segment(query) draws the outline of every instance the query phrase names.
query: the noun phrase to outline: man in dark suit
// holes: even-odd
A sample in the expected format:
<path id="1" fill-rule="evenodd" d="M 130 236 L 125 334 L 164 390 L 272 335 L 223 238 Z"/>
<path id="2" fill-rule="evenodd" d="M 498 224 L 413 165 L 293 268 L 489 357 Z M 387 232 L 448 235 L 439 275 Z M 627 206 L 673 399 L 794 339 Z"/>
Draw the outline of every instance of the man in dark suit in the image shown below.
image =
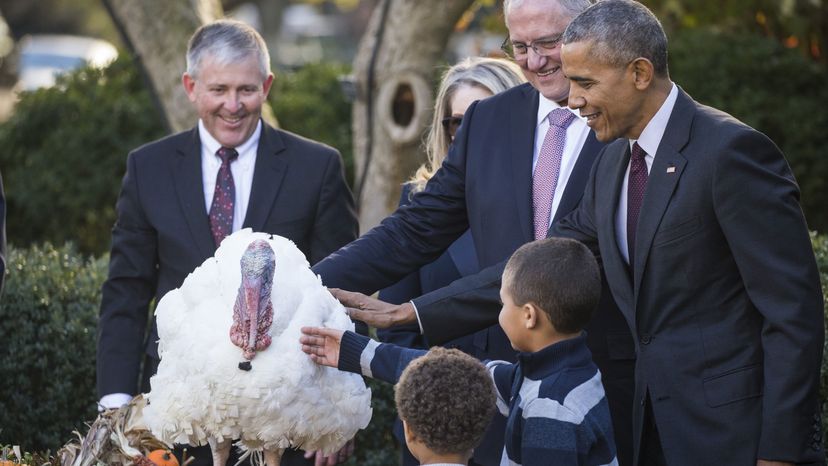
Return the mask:
<path id="1" fill-rule="evenodd" d="M 596 162 L 581 207 L 552 228 L 554 234 L 573 237 L 587 243 L 600 255 L 611 289 L 634 334 L 638 353 L 633 428 L 641 464 L 697 465 L 704 464 L 795 464 L 824 462 L 820 431 L 818 394 L 823 342 L 822 296 L 816 264 L 793 175 L 781 152 L 767 137 L 724 113 L 697 103 L 670 81 L 667 69 L 667 40 L 659 22 L 645 6 L 630 0 L 608 0 L 597 4 L 572 21 L 565 34 L 562 54 L 565 72 L 571 81 L 570 108 L 579 109 L 602 142 L 622 138 L 607 146 Z"/>
<path id="2" fill-rule="evenodd" d="M 187 55 L 187 70 L 181 81 L 200 118 L 197 127 L 138 148 L 128 156 L 127 170 L 117 205 L 118 219 L 113 231 L 109 276 L 103 287 L 98 337 L 97 380 L 102 407 L 116 407 L 128 401 L 134 393 L 150 391 L 149 380 L 158 366 L 157 330 L 148 313 L 149 303 L 181 285 L 186 276 L 214 254 L 218 244 L 228 233 L 244 228 L 280 235 L 292 240 L 313 264 L 356 237 L 358 229 L 351 193 L 345 184 L 341 158 L 337 150 L 264 124 L 260 113 L 273 80 L 268 52 L 262 38 L 251 27 L 235 21 L 220 21 L 201 27 L 190 40 Z M 301 464 L 292 462 L 302 454 L 287 453 L 284 464 Z M 213 464 L 208 453 L 203 464 Z M 143 377 L 138 377 L 143 360 Z"/>
<path id="3" fill-rule="evenodd" d="M 637 351 L 634 438 L 638 465 L 752 465 L 823 464 L 818 396 L 823 339 L 821 290 L 815 260 L 798 200 L 799 191 L 784 156 L 768 138 L 723 112 L 698 104 L 671 82 L 667 70 L 667 39 L 658 21 L 646 7 L 629 0 L 604 0 L 573 20 L 563 37 L 563 64 L 572 84 L 568 103 L 585 117 L 601 141 L 623 138 L 607 146 L 596 160 L 580 207 L 552 227 L 550 234 L 575 238 L 590 246 L 602 262 L 612 293 L 634 333 Z M 485 313 L 474 310 L 474 303 L 492 301 L 503 267 L 499 265 L 457 282 L 434 300 L 454 319 L 469 325 L 486 319 Z M 370 312 L 357 311 L 352 314 L 369 322 L 389 320 L 389 308 L 375 310 L 367 303 Z M 390 319 L 406 320 L 400 311 Z"/>
<path id="4" fill-rule="evenodd" d="M 561 70 L 559 39 L 571 18 L 588 7 L 590 1 L 526 0 L 519 2 L 505 2 L 504 8 L 509 37 L 505 45 L 530 82 L 473 104 L 466 113 L 446 161 L 422 191 L 413 197 L 410 205 L 401 208 L 374 229 L 314 267 L 325 285 L 368 294 L 391 284 L 425 264 L 431 263 L 467 229 L 471 230 L 480 267 L 487 267 L 505 260 L 522 244 L 546 235 L 547 226 L 578 206 L 591 165 L 601 147 L 583 121 L 565 108 L 569 84 Z M 633 381 L 634 347 L 626 324 L 607 291 L 588 331 L 590 347 L 602 372 L 616 427 L 620 459 L 631 458 L 630 420 Z M 428 295 L 392 308 L 408 315 L 415 324 L 414 305 L 421 311 L 419 323 L 430 344 L 439 344 L 496 324 L 498 303 L 488 303 L 490 319 L 475 329 L 443 316 Z M 542 164 L 547 140 L 564 146 L 556 180 L 541 180 L 535 175 Z M 515 360 L 515 354 L 501 329 L 491 327 L 481 349 L 493 357 Z M 551 129 L 557 123 L 550 123 L 553 114 L 571 118 L 564 130 Z M 543 199 L 536 195 L 537 188 L 549 188 Z"/>

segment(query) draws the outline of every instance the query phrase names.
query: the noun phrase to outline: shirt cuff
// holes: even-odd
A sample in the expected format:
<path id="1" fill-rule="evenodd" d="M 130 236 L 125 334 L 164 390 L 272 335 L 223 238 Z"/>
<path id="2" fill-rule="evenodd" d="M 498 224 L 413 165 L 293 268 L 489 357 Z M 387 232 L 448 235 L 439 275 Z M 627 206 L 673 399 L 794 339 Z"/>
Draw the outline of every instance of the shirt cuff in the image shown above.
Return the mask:
<path id="1" fill-rule="evenodd" d="M 419 331 L 421 335 L 424 334 L 422 323 L 421 323 L 418 310 L 415 304 L 413 300 L 408 302 L 412 305 L 412 306 L 414 310 L 418 325 Z"/>
<path id="2" fill-rule="evenodd" d="M 338 365 L 338 369 L 359 374 L 362 374 L 361 357 L 364 350 L 370 342 L 370 338 L 358 334 L 347 330 L 343 335 L 340 344 L 340 351 Z"/>
<path id="3" fill-rule="evenodd" d="M 114 393 L 103 396 L 98 403 L 98 408 L 99 412 L 109 409 L 116 409 L 129 403 L 133 398 L 131 395 L 123 393 Z"/>

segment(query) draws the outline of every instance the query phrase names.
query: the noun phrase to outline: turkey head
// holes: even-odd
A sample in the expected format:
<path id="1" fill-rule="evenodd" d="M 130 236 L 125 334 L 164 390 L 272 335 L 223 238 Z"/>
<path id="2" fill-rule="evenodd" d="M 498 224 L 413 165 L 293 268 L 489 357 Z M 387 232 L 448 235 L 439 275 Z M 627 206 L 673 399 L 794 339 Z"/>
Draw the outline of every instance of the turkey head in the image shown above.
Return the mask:
<path id="1" fill-rule="evenodd" d="M 273 320 L 273 309 L 271 299 L 272 284 L 275 266 L 275 254 L 266 240 L 255 240 L 247 247 L 240 261 L 242 279 L 233 310 L 233 323 L 230 329 L 230 337 L 232 342 L 243 350 L 243 355 L 246 361 L 239 363 L 239 368 L 243 370 L 251 370 L 250 362 L 255 356 L 257 351 L 262 351 L 271 345 L 271 338 L 268 333 Z"/>

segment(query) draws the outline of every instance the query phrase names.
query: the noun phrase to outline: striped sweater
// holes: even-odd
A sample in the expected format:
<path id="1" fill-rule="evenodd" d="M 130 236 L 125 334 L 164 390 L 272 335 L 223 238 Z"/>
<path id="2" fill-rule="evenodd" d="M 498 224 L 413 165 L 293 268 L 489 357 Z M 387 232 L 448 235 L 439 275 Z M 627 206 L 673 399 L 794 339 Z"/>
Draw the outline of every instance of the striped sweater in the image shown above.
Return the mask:
<path id="1" fill-rule="evenodd" d="M 616 454 L 608 405 L 601 382 L 601 376 L 591 357 L 583 335 L 556 343 L 534 353 L 520 353 L 515 364 L 499 361 L 488 362 L 487 367 L 493 378 L 498 396 L 497 403 L 499 411 L 508 418 L 501 465 L 617 465 Z M 387 344 L 382 344 L 350 331 L 343 335 L 340 351 L 339 368 L 396 384 L 405 367 L 415 358 L 425 354 L 425 350 L 409 349 Z"/>

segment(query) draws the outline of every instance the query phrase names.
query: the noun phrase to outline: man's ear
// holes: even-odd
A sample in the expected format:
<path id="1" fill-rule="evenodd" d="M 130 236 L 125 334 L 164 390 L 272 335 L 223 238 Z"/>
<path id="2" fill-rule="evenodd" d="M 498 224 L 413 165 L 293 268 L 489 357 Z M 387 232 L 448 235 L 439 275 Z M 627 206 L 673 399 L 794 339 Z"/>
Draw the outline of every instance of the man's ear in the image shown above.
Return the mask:
<path id="1" fill-rule="evenodd" d="M 182 83 L 185 91 L 188 97 L 191 102 L 195 102 L 195 93 L 194 89 L 195 85 L 195 80 L 192 76 L 185 72 L 182 76 Z"/>
<path id="2" fill-rule="evenodd" d="M 275 77 L 274 74 L 270 73 L 263 83 L 263 93 L 265 97 L 267 96 L 271 88 L 274 81 L 275 81 Z"/>
<path id="3" fill-rule="evenodd" d="M 651 61 L 646 58 L 640 57 L 630 63 L 631 70 L 633 74 L 635 87 L 639 90 L 644 90 L 650 85 L 654 78 L 654 67 Z"/>

